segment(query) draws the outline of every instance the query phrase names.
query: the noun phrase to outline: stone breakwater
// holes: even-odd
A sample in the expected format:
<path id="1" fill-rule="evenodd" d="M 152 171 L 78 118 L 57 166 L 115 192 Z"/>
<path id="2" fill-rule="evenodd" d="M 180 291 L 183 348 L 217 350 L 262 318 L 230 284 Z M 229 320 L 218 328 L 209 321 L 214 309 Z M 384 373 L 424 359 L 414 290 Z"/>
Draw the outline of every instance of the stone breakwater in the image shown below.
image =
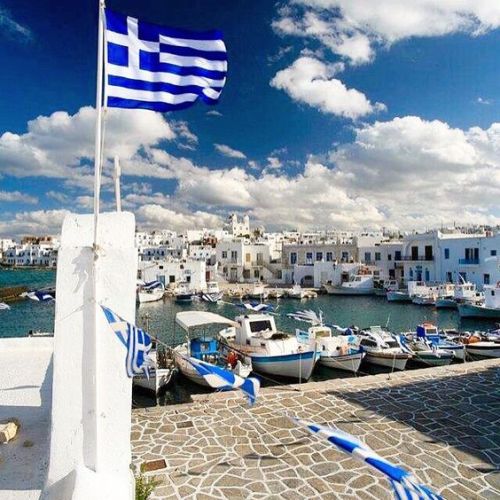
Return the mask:
<path id="1" fill-rule="evenodd" d="M 500 498 L 500 360 L 486 360 L 459 365 L 353 379 L 345 379 L 263 389 L 257 404 L 249 410 L 240 392 L 193 396 L 193 403 L 134 410 L 132 424 L 133 464 L 155 470 L 145 473 L 162 481 L 151 498 L 213 499 L 218 498 L 250 498 L 392 499 L 393 495 L 387 482 L 382 476 L 291 424 L 280 412 L 286 412 L 324 424 L 333 424 L 363 440 L 382 456 L 414 472 L 418 479 L 449 499 Z"/>

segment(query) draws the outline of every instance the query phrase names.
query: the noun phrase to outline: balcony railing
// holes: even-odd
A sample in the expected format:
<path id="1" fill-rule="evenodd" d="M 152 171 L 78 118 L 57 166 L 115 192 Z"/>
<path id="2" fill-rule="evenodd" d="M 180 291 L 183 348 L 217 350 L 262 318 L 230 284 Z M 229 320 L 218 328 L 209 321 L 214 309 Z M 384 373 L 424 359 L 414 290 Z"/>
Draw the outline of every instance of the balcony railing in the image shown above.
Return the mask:
<path id="1" fill-rule="evenodd" d="M 434 256 L 402 256 L 399 258 L 394 259 L 397 261 L 434 261 Z"/>
<path id="2" fill-rule="evenodd" d="M 459 259 L 459 264 L 462 265 L 478 265 L 479 263 L 479 258 L 475 259 L 467 259 L 463 258 L 465 259 Z"/>

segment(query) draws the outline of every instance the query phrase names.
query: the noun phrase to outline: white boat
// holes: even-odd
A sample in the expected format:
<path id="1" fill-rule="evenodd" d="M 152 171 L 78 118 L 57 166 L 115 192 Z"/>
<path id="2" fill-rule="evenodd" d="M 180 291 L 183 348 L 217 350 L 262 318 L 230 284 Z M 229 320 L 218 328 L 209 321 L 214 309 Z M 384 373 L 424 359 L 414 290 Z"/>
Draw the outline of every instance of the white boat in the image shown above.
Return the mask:
<path id="1" fill-rule="evenodd" d="M 431 306 L 435 305 L 436 301 L 436 296 L 433 294 L 427 294 L 425 295 L 417 295 L 413 296 L 412 301 L 413 304 L 427 306 Z"/>
<path id="2" fill-rule="evenodd" d="M 356 274 L 349 279 L 349 281 L 344 282 L 337 286 L 338 285 L 325 284 L 324 286 L 328 294 L 337 295 L 372 295 L 375 293 L 374 278 L 372 274 Z"/>
<path id="3" fill-rule="evenodd" d="M 0 302 L 0 310 L 9 310 L 10 308 L 11 307 L 7 304 L 2 302 Z"/>
<path id="4" fill-rule="evenodd" d="M 387 292 L 394 291 L 399 291 L 399 281 L 392 279 L 386 279 L 384 280 L 375 280 L 374 282 L 375 294 L 381 296 L 386 296 Z"/>
<path id="5" fill-rule="evenodd" d="M 432 346 L 430 342 L 423 338 L 410 335 L 401 335 L 400 338 L 401 343 L 406 351 L 412 355 L 412 360 L 428 366 L 443 366 L 448 365 L 453 361 L 454 355 L 452 351 L 439 348 L 439 347 Z"/>
<path id="6" fill-rule="evenodd" d="M 220 291 L 218 283 L 215 281 L 207 282 L 207 290 L 201 294 L 201 298 L 205 301 L 211 303 L 216 303 L 222 300 L 223 296 L 223 292 Z"/>
<path id="7" fill-rule="evenodd" d="M 180 282 L 177 286 L 174 293 L 175 301 L 178 303 L 192 303 L 195 293 L 191 290 L 189 283 L 185 282 Z"/>
<path id="8" fill-rule="evenodd" d="M 437 296 L 435 300 L 435 307 L 439 309 L 440 308 L 456 308 L 457 306 L 456 302 L 454 298 L 455 289 L 455 285 L 451 283 L 444 283 L 438 286 L 438 292 Z"/>
<path id="9" fill-rule="evenodd" d="M 300 285 L 298 284 L 293 284 L 295 285 L 291 288 L 287 290 L 287 296 L 290 298 L 298 299 L 302 299 L 306 298 L 306 290 L 302 289 Z"/>
<path id="10" fill-rule="evenodd" d="M 500 318 L 500 281 L 493 285 L 484 285 L 484 304 L 462 303 L 458 303 L 458 310 L 461 317 L 497 318 Z"/>
<path id="11" fill-rule="evenodd" d="M 390 291 L 387 291 L 386 296 L 388 301 L 391 302 L 411 302 L 412 300 L 410 296 L 407 291 L 399 290 L 394 290 Z"/>
<path id="12" fill-rule="evenodd" d="M 311 326 L 306 332 L 297 328 L 296 333 L 298 340 L 310 344 L 310 340 L 315 340 L 317 350 L 319 354 L 319 363 L 327 367 L 357 373 L 362 361 L 365 356 L 365 352 L 359 348 L 359 342 L 355 335 L 346 336 L 342 335 L 333 336 L 330 328 L 326 326 Z"/>
<path id="13" fill-rule="evenodd" d="M 467 354 L 473 357 L 481 357 L 496 358 L 500 358 L 500 342 L 496 341 L 480 340 L 476 342 L 469 342 L 465 347 Z"/>
<path id="14" fill-rule="evenodd" d="M 394 370 L 404 370 L 408 361 L 412 356 L 403 350 L 397 339 L 389 332 L 379 326 L 372 326 L 367 329 L 359 331 L 357 334 L 360 340 L 360 346 L 366 353 L 365 361 L 369 363 L 393 369 Z"/>
<path id="15" fill-rule="evenodd" d="M 146 283 L 144 285 L 140 285 L 137 291 L 137 301 L 140 303 L 146 303 L 158 301 L 162 299 L 164 295 L 165 291 L 165 287 L 161 282 L 157 281 Z"/>
<path id="16" fill-rule="evenodd" d="M 220 332 L 221 341 L 242 353 L 251 357 L 254 370 L 266 374 L 291 378 L 307 381 L 311 375 L 317 360 L 316 344 L 314 340 L 309 344 L 300 343 L 296 336 L 277 330 L 273 316 L 266 314 L 251 314 L 236 317 L 237 326 L 227 328 Z"/>
<path id="17" fill-rule="evenodd" d="M 416 338 L 423 340 L 428 343 L 430 347 L 436 348 L 452 352 L 454 356 L 454 359 L 465 360 L 465 348 L 463 343 L 454 341 L 445 335 L 440 335 L 437 328 L 433 323 L 425 322 L 417 326 L 416 333 Z"/>
<path id="18" fill-rule="evenodd" d="M 148 356 L 153 359 L 154 367 L 149 369 L 149 377 L 144 373 L 138 375 L 134 375 L 132 382 L 133 386 L 143 389 L 158 395 L 162 393 L 170 384 L 174 378 L 177 372 L 172 359 L 169 359 L 164 352 L 159 353 L 156 349 L 149 351 Z"/>
<path id="19" fill-rule="evenodd" d="M 268 297 L 268 292 L 263 285 L 259 283 L 255 283 L 252 288 L 248 294 L 248 297 L 252 299 L 264 300 Z"/>
<path id="20" fill-rule="evenodd" d="M 180 372 L 191 381 L 202 386 L 210 387 L 206 381 L 186 358 L 191 357 L 226 369 L 241 377 L 245 378 L 249 376 L 252 370 L 252 361 L 250 357 L 227 346 L 211 335 L 202 335 L 191 339 L 187 342 L 176 347 L 172 351 L 175 363 Z M 188 311 L 177 313 L 175 321 L 189 336 L 195 329 L 206 328 L 221 325 L 235 325 L 235 322 L 217 314 L 203 311 Z"/>
<path id="21" fill-rule="evenodd" d="M 484 294 L 478 291 L 474 283 L 466 282 L 462 280 L 462 283 L 455 284 L 454 289 L 454 300 L 458 303 L 474 303 L 472 304 L 481 303 L 484 301 Z"/>
<path id="22" fill-rule="evenodd" d="M 436 299 L 435 303 L 435 307 L 439 309 L 445 308 L 452 309 L 456 309 L 457 307 L 457 303 L 452 295 L 448 297 L 440 297 Z"/>
<path id="23" fill-rule="evenodd" d="M 269 289 L 268 292 L 268 298 L 273 299 L 278 299 L 284 296 L 286 292 L 284 289 L 276 288 L 272 289 Z"/>

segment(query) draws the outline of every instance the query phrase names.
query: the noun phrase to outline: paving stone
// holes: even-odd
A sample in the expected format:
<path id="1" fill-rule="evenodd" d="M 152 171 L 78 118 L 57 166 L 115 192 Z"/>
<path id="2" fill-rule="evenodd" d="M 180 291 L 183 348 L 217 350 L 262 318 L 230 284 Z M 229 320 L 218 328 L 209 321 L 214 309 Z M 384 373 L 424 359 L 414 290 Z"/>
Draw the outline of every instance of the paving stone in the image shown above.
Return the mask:
<path id="1" fill-rule="evenodd" d="M 500 359 L 391 374 L 389 381 L 387 375 L 340 379 L 294 386 L 295 391 L 285 387 L 263 388 L 257 404 L 251 409 L 243 408 L 239 393 L 192 395 L 195 403 L 133 410 L 131 435 L 134 467 L 151 460 L 165 460 L 166 467 L 161 475 L 163 482 L 152 495 L 151 500 L 174 498 L 199 499 L 243 498 L 251 500 L 318 498 L 322 500 L 383 500 L 392 498 L 391 489 L 383 476 L 340 452 L 323 440 L 315 438 L 277 414 L 285 408 L 301 417 L 326 425 L 335 425 L 363 440 L 382 456 L 413 472 L 417 478 L 447 498 L 460 499 L 500 499 L 500 474 L 494 471 L 500 467 Z"/>

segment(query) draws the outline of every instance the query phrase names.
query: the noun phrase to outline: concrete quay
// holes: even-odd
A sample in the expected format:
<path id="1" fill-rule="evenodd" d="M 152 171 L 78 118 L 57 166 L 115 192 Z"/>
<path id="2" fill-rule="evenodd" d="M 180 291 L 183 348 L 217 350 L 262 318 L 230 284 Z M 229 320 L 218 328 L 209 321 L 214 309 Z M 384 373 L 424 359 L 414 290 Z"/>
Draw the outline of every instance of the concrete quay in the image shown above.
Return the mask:
<path id="1" fill-rule="evenodd" d="M 486 360 L 462 364 L 365 377 L 265 388 L 255 406 L 249 409 L 240 391 L 193 396 L 193 403 L 133 410 L 132 435 L 133 460 L 136 467 L 146 464 L 151 471 L 144 473 L 162 481 L 153 494 L 152 499 L 278 498 L 367 499 L 391 499 L 393 495 L 388 483 L 382 476 L 292 424 L 280 413 L 285 412 L 323 424 L 332 424 L 362 439 L 380 455 L 412 471 L 418 479 L 449 499 L 500 499 L 500 360 Z"/>

